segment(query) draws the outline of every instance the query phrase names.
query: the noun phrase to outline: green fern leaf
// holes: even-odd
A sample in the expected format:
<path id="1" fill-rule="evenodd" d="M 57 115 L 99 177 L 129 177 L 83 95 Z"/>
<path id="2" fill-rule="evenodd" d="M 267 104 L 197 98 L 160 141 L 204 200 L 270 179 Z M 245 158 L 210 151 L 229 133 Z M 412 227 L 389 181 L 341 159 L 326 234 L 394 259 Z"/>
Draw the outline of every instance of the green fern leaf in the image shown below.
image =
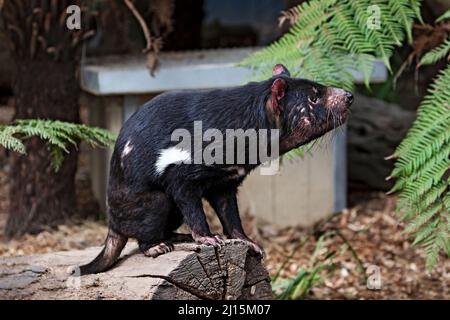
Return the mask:
<path id="1" fill-rule="evenodd" d="M 425 65 L 434 64 L 438 61 L 448 56 L 450 51 L 450 36 L 447 40 L 438 47 L 429 52 L 422 57 L 419 65 Z"/>
<path id="2" fill-rule="evenodd" d="M 33 136 L 35 136 L 47 142 L 53 167 L 57 170 L 61 167 L 64 159 L 64 153 L 68 153 L 70 147 L 76 147 L 80 141 L 84 141 L 89 144 L 96 147 L 108 147 L 112 145 L 116 139 L 116 135 L 104 129 L 77 124 L 53 120 L 49 120 L 29 119 L 25 120 L 21 119 L 10 125 L 4 125 L 0 126 L 0 145 L 7 149 L 24 154 L 26 153 L 25 147 L 22 140 Z"/>
<path id="3" fill-rule="evenodd" d="M 436 21 L 437 23 L 447 19 L 450 19 L 450 10 L 447 10 L 446 12 L 436 19 Z"/>

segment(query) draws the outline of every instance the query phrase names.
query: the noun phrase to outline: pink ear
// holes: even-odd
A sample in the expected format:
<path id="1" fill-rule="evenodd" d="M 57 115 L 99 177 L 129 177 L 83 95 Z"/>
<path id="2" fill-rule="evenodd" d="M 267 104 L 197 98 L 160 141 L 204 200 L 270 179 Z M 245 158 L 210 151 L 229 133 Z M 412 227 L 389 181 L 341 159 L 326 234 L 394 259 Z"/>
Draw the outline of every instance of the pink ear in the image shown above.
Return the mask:
<path id="1" fill-rule="evenodd" d="M 277 78 L 273 83 L 271 89 L 271 99 L 272 109 L 278 114 L 280 114 L 281 110 L 280 104 L 279 103 L 281 99 L 285 96 L 285 90 L 287 85 L 285 80 L 281 78 Z"/>
<path id="2" fill-rule="evenodd" d="M 285 75 L 290 76 L 290 74 L 287 68 L 282 64 L 277 64 L 273 67 L 272 74 L 274 76 L 281 75 L 281 74 Z"/>

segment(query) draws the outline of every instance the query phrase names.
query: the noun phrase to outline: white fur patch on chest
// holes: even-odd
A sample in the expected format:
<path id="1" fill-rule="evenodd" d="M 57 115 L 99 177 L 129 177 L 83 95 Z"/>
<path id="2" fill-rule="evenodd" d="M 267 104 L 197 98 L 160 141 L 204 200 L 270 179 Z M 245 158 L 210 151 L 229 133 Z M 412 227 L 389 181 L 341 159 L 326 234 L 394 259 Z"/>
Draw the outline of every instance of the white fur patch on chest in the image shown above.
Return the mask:
<path id="1" fill-rule="evenodd" d="M 191 161 L 191 157 L 190 152 L 177 147 L 169 147 L 171 148 L 164 149 L 159 152 L 159 156 L 157 160 L 155 165 L 156 173 L 162 174 L 169 165 L 173 164 L 190 163 Z"/>

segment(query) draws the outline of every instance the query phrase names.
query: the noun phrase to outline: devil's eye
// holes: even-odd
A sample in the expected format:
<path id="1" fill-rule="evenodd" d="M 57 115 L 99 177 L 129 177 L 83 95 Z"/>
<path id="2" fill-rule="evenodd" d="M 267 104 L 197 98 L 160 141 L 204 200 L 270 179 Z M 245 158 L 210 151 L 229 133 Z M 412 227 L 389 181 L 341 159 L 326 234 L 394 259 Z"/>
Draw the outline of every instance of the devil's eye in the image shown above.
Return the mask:
<path id="1" fill-rule="evenodd" d="M 316 96 L 310 96 L 312 97 L 308 97 L 308 99 L 311 103 L 316 104 L 318 101 L 318 97 Z"/>

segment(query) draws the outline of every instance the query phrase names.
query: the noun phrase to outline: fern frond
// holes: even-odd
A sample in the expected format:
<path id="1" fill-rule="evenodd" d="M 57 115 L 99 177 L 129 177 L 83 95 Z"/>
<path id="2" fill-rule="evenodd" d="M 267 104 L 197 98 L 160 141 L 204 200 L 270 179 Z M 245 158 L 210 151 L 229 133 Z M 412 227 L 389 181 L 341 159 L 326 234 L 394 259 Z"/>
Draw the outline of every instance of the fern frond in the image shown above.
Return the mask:
<path id="1" fill-rule="evenodd" d="M 299 19 L 300 15 L 300 11 L 298 7 L 293 7 L 281 12 L 281 14 L 278 20 L 278 26 L 281 27 L 283 26 L 285 22 L 287 22 L 292 25 Z"/>
<path id="2" fill-rule="evenodd" d="M 390 12 L 393 18 L 397 19 L 401 23 L 403 28 L 406 32 L 408 43 L 412 44 L 413 41 L 412 36 L 412 25 L 414 18 L 416 18 L 417 13 L 414 8 L 411 4 L 409 0 L 396 0 L 394 1 L 390 1 Z"/>
<path id="3" fill-rule="evenodd" d="M 415 14 L 415 16 L 419 21 L 422 24 L 424 24 L 424 22 L 420 12 L 421 8 L 421 0 L 409 0 L 410 3 L 409 3 L 411 7 Z"/>
<path id="4" fill-rule="evenodd" d="M 439 218 L 436 218 L 425 227 L 418 232 L 416 234 L 413 243 L 414 246 L 419 244 L 423 242 L 423 241 L 427 239 L 435 233 L 437 228 L 436 228 L 439 222 Z"/>
<path id="5" fill-rule="evenodd" d="M 446 69 L 442 70 L 431 86 L 426 96 L 419 107 L 417 118 L 405 138 L 394 153 L 398 157 L 391 175 L 397 179 L 392 191 L 399 191 L 398 209 L 403 209 L 404 213 L 402 219 L 408 224 L 404 232 L 416 235 L 413 244 L 423 246 L 427 255 L 426 264 L 429 270 L 439 261 L 439 253 L 443 251 L 448 254 L 450 243 L 450 179 L 448 175 L 450 168 L 450 64 Z"/>
<path id="6" fill-rule="evenodd" d="M 436 23 L 438 23 L 444 20 L 449 19 L 450 19 L 450 10 L 447 10 L 446 12 L 436 19 Z"/>
<path id="7" fill-rule="evenodd" d="M 405 227 L 404 233 L 411 233 L 416 232 L 422 228 L 427 222 L 437 215 L 442 208 L 442 204 L 435 204 L 435 205 L 431 207 L 427 210 L 418 214 L 415 218 L 410 221 L 407 227 L 406 229 Z"/>
<path id="8" fill-rule="evenodd" d="M 13 124 L 0 126 L 0 145 L 7 149 L 24 154 L 26 153 L 25 147 L 22 140 L 33 136 L 38 137 L 46 142 L 49 149 L 53 167 L 57 170 L 61 167 L 64 159 L 64 153 L 69 153 L 69 146 L 76 147 L 80 141 L 84 141 L 93 146 L 98 147 L 108 147 L 112 145 L 116 139 L 116 135 L 106 130 L 99 128 L 84 125 L 52 120 L 26 119 L 28 120 L 18 120 Z"/>
<path id="9" fill-rule="evenodd" d="M 448 237 L 449 231 L 442 228 L 439 228 L 437 232 L 433 233 L 430 237 L 429 241 L 425 242 L 423 246 L 427 255 L 426 262 L 426 266 L 429 271 L 438 263 L 439 259 L 439 255 L 440 251 L 447 247 L 449 242 L 449 238 Z"/>
<path id="10" fill-rule="evenodd" d="M 439 46 L 431 51 L 427 53 L 422 57 L 420 62 L 419 65 L 425 65 L 434 64 L 438 61 L 448 56 L 449 56 L 450 50 L 450 37 Z"/>
<path id="11" fill-rule="evenodd" d="M 342 71 L 342 63 L 344 56 L 363 57 L 371 61 L 377 58 L 381 59 L 390 71 L 390 64 L 389 60 L 395 47 L 401 45 L 404 38 L 412 39 L 412 23 L 415 18 L 420 18 L 420 1 L 406 0 L 395 1 L 375 0 L 310 0 L 283 12 L 279 22 L 289 21 L 292 25 L 289 31 L 277 41 L 266 48 L 250 56 L 240 63 L 241 66 L 248 66 L 255 70 L 254 79 L 261 79 L 262 75 L 270 76 L 271 67 L 278 62 L 293 67 L 290 73 L 297 77 L 308 77 L 312 79 L 319 79 L 324 85 L 332 85 L 342 82 L 351 87 L 353 80 L 352 73 Z M 350 64 L 353 69 L 363 72 L 366 85 L 368 85 L 371 69 L 359 59 L 358 63 Z M 379 25 L 373 26 L 368 22 L 378 20 Z M 375 13 L 367 9 L 372 7 L 377 9 Z"/>
<path id="12" fill-rule="evenodd" d="M 20 139 L 19 139 L 14 136 L 18 131 L 16 127 L 12 126 L 1 125 L 0 128 L 0 145 L 4 146 L 6 149 L 14 151 L 19 153 L 26 154 L 25 147 Z"/>

